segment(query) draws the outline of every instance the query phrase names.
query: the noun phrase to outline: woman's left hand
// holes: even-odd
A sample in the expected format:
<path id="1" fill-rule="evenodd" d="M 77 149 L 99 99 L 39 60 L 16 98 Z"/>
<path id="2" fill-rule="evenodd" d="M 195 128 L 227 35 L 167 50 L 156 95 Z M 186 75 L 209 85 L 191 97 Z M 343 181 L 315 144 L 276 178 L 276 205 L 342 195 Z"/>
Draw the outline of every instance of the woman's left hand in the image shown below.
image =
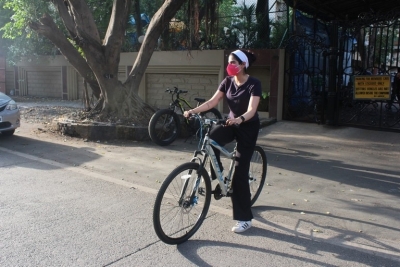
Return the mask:
<path id="1" fill-rule="evenodd" d="M 239 125 L 242 121 L 242 120 L 239 116 L 238 118 L 228 119 L 227 118 L 226 125 L 230 126 L 233 125 Z"/>

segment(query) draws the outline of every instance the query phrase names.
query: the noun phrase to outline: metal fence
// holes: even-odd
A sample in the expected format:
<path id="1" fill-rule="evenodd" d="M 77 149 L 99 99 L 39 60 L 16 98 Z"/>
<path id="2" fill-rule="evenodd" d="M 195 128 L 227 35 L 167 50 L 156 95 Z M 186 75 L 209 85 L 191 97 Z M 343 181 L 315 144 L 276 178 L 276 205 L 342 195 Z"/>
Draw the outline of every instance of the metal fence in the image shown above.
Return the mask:
<path id="1" fill-rule="evenodd" d="M 338 100 L 337 104 L 338 114 L 338 123 L 344 125 L 364 126 L 376 128 L 400 130 L 400 83 L 395 82 L 396 76 L 400 68 L 400 61 L 399 57 L 400 51 L 399 35 L 400 27 L 400 14 L 397 14 L 397 18 L 389 17 L 384 17 L 378 22 L 375 16 L 371 22 L 363 26 L 351 24 L 342 28 L 341 41 L 341 49 L 343 53 L 339 60 L 340 64 L 338 70 L 339 75 Z M 368 86 L 361 85 L 355 79 L 358 75 L 360 80 L 363 80 L 372 85 Z"/>
<path id="2" fill-rule="evenodd" d="M 328 119 L 330 124 L 347 125 L 386 129 L 400 130 L 400 84 L 396 87 L 395 78 L 400 66 L 399 56 L 400 52 L 399 33 L 400 29 L 400 13 L 387 14 L 383 18 L 372 14 L 362 14 L 358 20 L 350 22 L 337 22 L 325 23 L 298 13 L 296 17 L 296 32 L 290 36 L 285 48 L 287 53 L 288 62 L 286 70 L 286 88 L 284 96 L 284 119 L 302 121 L 325 123 Z M 358 88 L 354 78 L 361 75 L 366 76 L 366 79 L 380 81 L 371 86 Z M 356 90 L 361 90 L 358 95 Z"/>

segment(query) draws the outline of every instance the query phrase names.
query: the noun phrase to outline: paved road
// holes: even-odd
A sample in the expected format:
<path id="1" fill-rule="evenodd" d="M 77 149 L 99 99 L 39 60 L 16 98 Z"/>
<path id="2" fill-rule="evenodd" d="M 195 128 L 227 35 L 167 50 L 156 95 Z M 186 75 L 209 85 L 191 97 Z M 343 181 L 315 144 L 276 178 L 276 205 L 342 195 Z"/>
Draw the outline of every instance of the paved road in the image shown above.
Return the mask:
<path id="1" fill-rule="evenodd" d="M 0 237 L 0 266 L 241 266 L 400 266 L 399 221 L 400 174 L 398 170 L 400 151 L 397 133 L 388 133 L 349 128 L 329 128 L 312 124 L 279 122 L 263 129 L 258 142 L 266 149 L 269 161 L 267 186 L 253 210 L 256 217 L 253 228 L 242 235 L 230 233 L 232 222 L 229 198 L 214 202 L 207 220 L 193 238 L 180 246 L 170 246 L 160 242 L 153 231 L 151 218 L 153 201 L 160 183 L 168 172 L 191 156 L 197 144 L 180 140 L 168 147 L 160 147 L 146 142 L 84 142 L 78 139 L 50 134 L 39 125 L 25 125 L 11 138 L 0 137 Z"/>

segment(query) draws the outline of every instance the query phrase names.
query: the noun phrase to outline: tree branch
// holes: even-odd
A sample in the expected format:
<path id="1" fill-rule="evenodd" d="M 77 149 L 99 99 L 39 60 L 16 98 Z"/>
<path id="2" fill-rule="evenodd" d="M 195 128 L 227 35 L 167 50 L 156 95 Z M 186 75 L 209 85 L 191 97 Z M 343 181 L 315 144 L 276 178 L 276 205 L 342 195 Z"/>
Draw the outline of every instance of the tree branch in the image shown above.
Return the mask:
<path id="1" fill-rule="evenodd" d="M 104 38 L 105 52 L 105 56 L 112 68 L 118 68 L 118 66 L 122 44 L 127 25 L 128 16 L 130 12 L 131 6 L 131 0 L 114 0 L 112 12 L 108 28 L 106 34 Z"/>
<path id="2" fill-rule="evenodd" d="M 65 6 L 69 4 L 63 0 L 52 0 L 53 4 L 57 7 L 58 11 L 59 14 L 65 26 L 73 40 L 77 41 L 76 40 L 77 35 L 76 31 L 75 24 L 71 15 L 68 11 L 68 7 L 67 6 Z"/>
<path id="3" fill-rule="evenodd" d="M 65 0 L 68 2 L 71 14 L 74 20 L 76 28 L 76 32 L 83 41 L 88 42 L 94 44 L 96 43 L 101 44 L 100 36 L 91 11 L 88 6 L 84 0 Z"/>
<path id="4" fill-rule="evenodd" d="M 85 60 L 68 40 L 64 35 L 58 28 L 51 17 L 47 13 L 37 22 L 30 22 L 29 27 L 36 32 L 48 38 L 54 45 L 58 47 L 60 51 L 71 65 L 75 68 L 78 72 L 88 83 L 94 92 L 100 94 L 100 88 L 97 81 L 95 78 L 91 69 Z"/>

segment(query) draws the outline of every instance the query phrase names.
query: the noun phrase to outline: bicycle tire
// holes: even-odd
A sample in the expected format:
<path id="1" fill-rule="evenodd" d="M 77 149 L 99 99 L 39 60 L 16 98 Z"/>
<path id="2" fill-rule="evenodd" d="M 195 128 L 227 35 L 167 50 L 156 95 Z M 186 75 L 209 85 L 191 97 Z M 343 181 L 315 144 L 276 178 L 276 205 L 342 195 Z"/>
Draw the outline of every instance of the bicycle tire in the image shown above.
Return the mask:
<path id="1" fill-rule="evenodd" d="M 255 203 L 259 196 L 262 190 L 265 183 L 267 171 L 267 158 L 265 153 L 261 146 L 255 146 L 255 147 L 250 164 L 249 175 L 249 181 L 251 196 L 251 206 Z"/>
<path id="2" fill-rule="evenodd" d="M 153 223 L 154 229 L 158 237 L 164 242 L 168 244 L 180 244 L 188 240 L 199 228 L 203 222 L 209 209 L 211 198 L 211 181 L 205 169 L 199 170 L 199 163 L 189 162 L 181 165 L 176 168 L 170 173 L 162 184 L 156 198 L 153 211 Z M 196 193 L 198 198 L 194 203 L 190 196 L 195 183 L 199 178 L 201 183 Z M 179 203 L 181 192 L 184 192 L 184 199 Z M 182 178 L 187 175 L 191 176 L 188 178 Z M 185 181 L 187 186 L 184 189 Z"/>
<path id="3" fill-rule="evenodd" d="M 181 125 L 180 120 L 177 114 L 172 110 L 166 109 L 162 109 L 153 114 L 149 122 L 148 130 L 151 140 L 158 145 L 165 146 L 169 145 L 176 140 L 176 139 L 180 134 L 181 131 L 180 126 Z"/>
<path id="4" fill-rule="evenodd" d="M 201 113 L 200 112 L 201 116 L 202 116 L 209 119 L 222 119 L 222 115 L 221 114 L 216 108 L 213 108 L 209 110 Z"/>

